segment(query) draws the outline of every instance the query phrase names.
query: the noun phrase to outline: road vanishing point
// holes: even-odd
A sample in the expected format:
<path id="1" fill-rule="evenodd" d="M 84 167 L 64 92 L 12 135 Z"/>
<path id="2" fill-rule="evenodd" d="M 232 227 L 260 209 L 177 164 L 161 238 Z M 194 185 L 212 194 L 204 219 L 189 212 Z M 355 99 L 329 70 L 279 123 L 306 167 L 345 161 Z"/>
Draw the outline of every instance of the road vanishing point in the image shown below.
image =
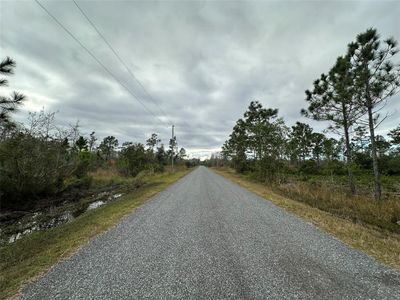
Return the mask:
<path id="1" fill-rule="evenodd" d="M 90 242 L 69 259 L 58 264 L 42 278 L 24 288 L 22 299 L 250 299 L 400 299 L 400 273 L 391 270 L 365 254 L 350 248 L 317 228 L 204 167 L 199 167 L 138 209 L 114 228 Z"/>

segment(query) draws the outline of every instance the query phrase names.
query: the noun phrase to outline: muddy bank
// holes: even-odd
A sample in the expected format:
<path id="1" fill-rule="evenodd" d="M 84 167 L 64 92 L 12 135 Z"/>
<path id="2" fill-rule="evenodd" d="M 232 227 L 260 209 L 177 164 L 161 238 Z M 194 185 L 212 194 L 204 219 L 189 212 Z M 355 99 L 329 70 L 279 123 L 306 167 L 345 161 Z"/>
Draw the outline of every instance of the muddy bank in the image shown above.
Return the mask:
<path id="1" fill-rule="evenodd" d="M 57 204 L 50 207 L 39 207 L 31 211 L 9 211 L 0 213 L 0 245 L 14 242 L 36 231 L 47 230 L 69 222 L 80 215 L 88 211 L 96 209 L 113 201 L 120 198 L 125 194 L 139 187 L 137 186 L 123 187 L 116 185 L 80 194 L 79 199 L 73 198 L 68 199 L 64 196 L 62 200 L 58 199 Z M 44 199 L 41 203 L 45 203 Z"/>

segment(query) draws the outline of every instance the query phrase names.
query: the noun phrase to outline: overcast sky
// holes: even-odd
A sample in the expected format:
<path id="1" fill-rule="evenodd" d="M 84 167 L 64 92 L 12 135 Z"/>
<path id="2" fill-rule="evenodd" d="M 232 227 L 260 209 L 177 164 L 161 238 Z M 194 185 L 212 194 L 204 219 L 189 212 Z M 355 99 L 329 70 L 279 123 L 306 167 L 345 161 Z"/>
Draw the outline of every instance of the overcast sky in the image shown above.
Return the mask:
<path id="1" fill-rule="evenodd" d="M 359 33 L 374 26 L 384 38 L 391 36 L 400 41 L 400 1 L 363 1 L 352 2 L 342 1 L 216 2 L 206 1 L 190 2 L 142 1 L 78 1 L 78 3 L 129 67 L 161 109 L 156 106 L 133 79 L 82 15 L 72 1 L 41 1 L 43 5 L 81 41 L 122 82 L 153 112 L 147 112 L 140 103 L 111 77 L 33 1 L 0 1 L 1 19 L 1 57 L 10 56 L 17 61 L 16 73 L 10 80 L 10 88 L 28 95 L 28 100 L 16 117 L 18 121 L 24 121 L 28 111 L 37 111 L 44 107 L 46 111 L 58 111 L 57 119 L 60 124 L 75 123 L 78 119 L 84 134 L 95 130 L 99 137 L 114 135 L 121 141 L 145 141 L 153 131 L 158 133 L 166 145 L 170 136 L 170 121 L 175 124 L 178 143 L 195 156 L 203 156 L 218 149 L 227 138 L 236 120 L 241 117 L 251 100 L 257 100 L 267 107 L 278 108 L 280 114 L 291 127 L 298 120 L 312 124 L 318 130 L 324 129 L 326 125 L 301 118 L 299 111 L 306 106 L 303 93 L 322 72 L 327 72 L 338 56 L 345 53 L 347 44 Z M 392 114 L 381 127 L 380 132 L 385 133 L 400 122 L 400 96 L 395 96 L 385 109 Z"/>

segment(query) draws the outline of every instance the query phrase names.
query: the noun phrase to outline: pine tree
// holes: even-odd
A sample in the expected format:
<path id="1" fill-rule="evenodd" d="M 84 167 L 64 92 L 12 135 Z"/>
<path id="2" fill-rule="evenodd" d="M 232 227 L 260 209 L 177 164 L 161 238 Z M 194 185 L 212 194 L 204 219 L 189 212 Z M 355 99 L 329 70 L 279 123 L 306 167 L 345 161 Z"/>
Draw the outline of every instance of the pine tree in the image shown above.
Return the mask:
<path id="1" fill-rule="evenodd" d="M 352 194 L 356 194 L 356 188 L 354 183 L 354 179 L 352 171 L 352 150 L 350 136 L 350 129 L 362 114 L 358 108 L 354 101 L 354 93 L 352 68 L 349 55 L 344 57 L 338 57 L 336 62 L 332 69 L 329 71 L 328 75 L 322 74 L 320 78 L 313 82 L 313 90 L 306 90 L 306 100 L 309 104 L 309 108 L 301 110 L 302 114 L 315 120 L 329 121 L 331 124 L 329 129 L 338 133 L 342 132 L 344 138 L 346 150 L 345 154 L 347 166 L 349 187 Z"/>
<path id="2" fill-rule="evenodd" d="M 20 105 L 22 104 L 25 99 L 25 95 L 15 92 L 13 92 L 11 96 L 7 97 L 8 96 L 0 96 L 0 126 L 3 127 L 7 124 L 12 124 L 12 121 L 10 117 L 10 113 L 15 112 Z M 8 57 L 6 57 L 0 64 L 0 74 L 5 75 L 11 75 L 14 73 L 14 69 L 16 65 L 15 61 Z M 8 81 L 4 78 L 0 78 L 0 86 L 8 86 Z"/>
<path id="3" fill-rule="evenodd" d="M 393 95 L 399 91 L 400 85 L 400 65 L 392 62 L 393 57 L 398 53 L 397 42 L 392 38 L 386 39 L 382 44 L 376 29 L 371 28 L 365 32 L 358 35 L 355 42 L 350 43 L 348 47 L 348 55 L 351 59 L 351 63 L 353 68 L 355 81 L 355 98 L 360 109 L 366 114 L 367 118 L 366 124 L 368 125 L 370 136 L 370 142 L 373 165 L 375 191 L 374 195 L 376 200 L 380 199 L 382 191 L 378 161 L 375 131 L 376 127 L 381 123 L 380 119 L 379 111 Z"/>

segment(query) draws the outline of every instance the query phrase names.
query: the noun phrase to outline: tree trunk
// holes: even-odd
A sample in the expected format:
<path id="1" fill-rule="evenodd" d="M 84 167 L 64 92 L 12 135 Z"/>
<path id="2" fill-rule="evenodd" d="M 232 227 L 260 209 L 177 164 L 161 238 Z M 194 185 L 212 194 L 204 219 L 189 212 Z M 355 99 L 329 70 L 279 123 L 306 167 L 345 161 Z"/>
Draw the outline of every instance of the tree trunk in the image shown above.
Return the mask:
<path id="1" fill-rule="evenodd" d="M 372 109 L 371 105 L 368 105 L 368 117 L 370 136 L 371 150 L 373 162 L 374 181 L 375 189 L 374 196 L 375 200 L 380 200 L 381 196 L 381 184 L 379 171 L 377 153 L 376 148 L 374 128 L 374 123 Z M 367 100 L 369 104 L 372 101 L 368 100 Z"/>
<path id="2" fill-rule="evenodd" d="M 356 193 L 356 188 L 354 182 L 354 177 L 351 169 L 352 167 L 352 154 L 347 125 L 346 125 L 344 129 L 345 130 L 345 134 L 346 154 L 346 162 L 347 166 L 348 176 L 349 187 L 352 195 L 355 195 Z"/>
<path id="3" fill-rule="evenodd" d="M 351 169 L 352 167 L 352 153 L 349 134 L 349 128 L 345 106 L 344 102 L 343 104 L 343 125 L 345 137 L 346 155 L 346 162 L 348 175 L 348 179 L 350 191 L 352 195 L 356 195 L 356 187 L 355 187 L 353 174 Z"/>

